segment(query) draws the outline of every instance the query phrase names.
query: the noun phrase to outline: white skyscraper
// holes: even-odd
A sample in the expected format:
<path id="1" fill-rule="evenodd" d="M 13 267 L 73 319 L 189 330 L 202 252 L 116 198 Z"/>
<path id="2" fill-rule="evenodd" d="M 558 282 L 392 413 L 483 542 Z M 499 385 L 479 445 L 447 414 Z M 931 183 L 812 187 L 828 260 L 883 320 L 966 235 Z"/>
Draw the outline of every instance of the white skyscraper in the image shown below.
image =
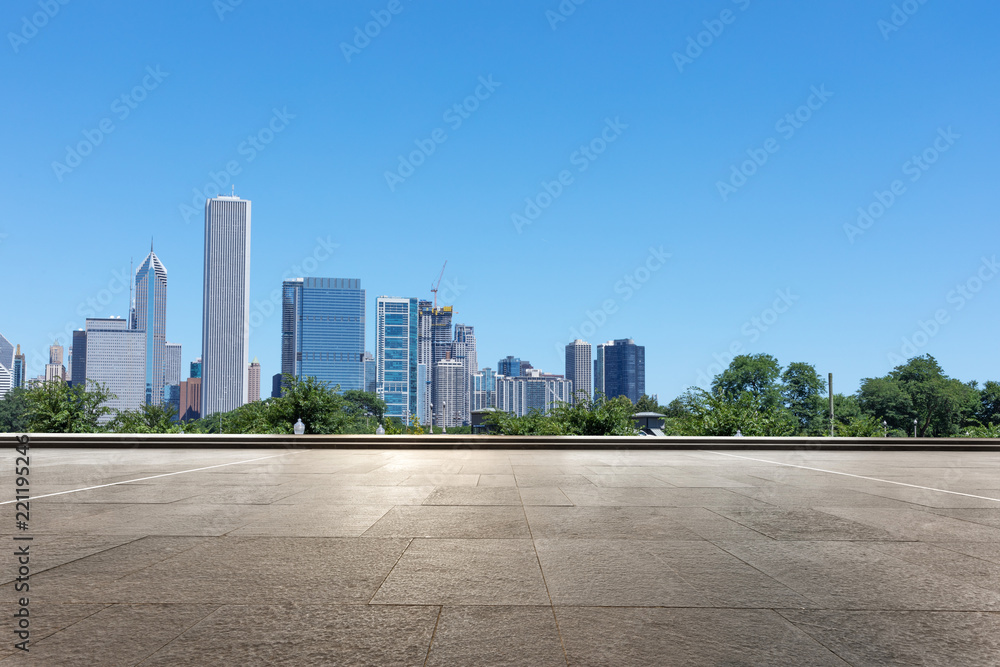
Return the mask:
<path id="1" fill-rule="evenodd" d="M 232 410 L 246 403 L 248 394 L 249 301 L 249 282 L 251 201 L 236 197 L 222 196 L 206 200 L 203 299 L 202 364 L 202 418 L 217 412 Z"/>
<path id="2" fill-rule="evenodd" d="M 573 402 L 585 401 L 590 397 L 591 387 L 591 344 L 579 339 L 565 346 L 565 378 L 573 382 Z"/>
<path id="3" fill-rule="evenodd" d="M 467 385 L 467 380 L 463 364 L 459 361 L 454 359 L 441 359 L 435 366 L 435 381 L 433 385 L 433 399 L 434 425 L 442 427 L 463 425 L 463 418 L 467 392 L 463 390 Z"/>
<path id="4" fill-rule="evenodd" d="M 478 371 L 476 340 L 473 326 L 461 324 L 455 324 L 454 339 L 452 343 L 451 358 L 463 364 L 463 373 L 462 410 L 460 416 L 462 424 L 471 424 L 472 396 L 472 375 Z"/>

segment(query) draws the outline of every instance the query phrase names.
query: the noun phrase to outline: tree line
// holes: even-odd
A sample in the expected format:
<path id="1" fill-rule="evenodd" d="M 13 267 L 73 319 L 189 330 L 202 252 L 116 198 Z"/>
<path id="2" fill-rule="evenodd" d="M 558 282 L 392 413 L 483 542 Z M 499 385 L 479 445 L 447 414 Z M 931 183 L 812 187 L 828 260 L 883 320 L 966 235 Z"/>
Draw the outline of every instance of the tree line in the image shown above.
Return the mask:
<path id="1" fill-rule="evenodd" d="M 627 398 L 598 396 L 569 405 L 554 405 L 546 415 L 534 410 L 522 418 L 499 411 L 487 418 L 491 433 L 511 435 L 631 435 L 637 432 L 631 416 L 636 412 L 657 412 L 665 415 L 664 434 L 680 436 L 823 436 L 831 433 L 826 384 L 811 364 L 796 361 L 783 368 L 771 354 L 737 355 L 725 370 L 714 377 L 709 390 L 693 387 L 664 406 L 644 395 L 635 406 Z M 111 394 L 101 384 L 70 385 L 58 380 L 9 391 L 0 402 L 0 432 L 101 433 L 183 433 L 290 434 L 297 419 L 302 419 L 308 434 L 373 434 L 381 424 L 386 433 L 422 434 L 426 431 L 413 416 L 408 425 L 385 415 L 386 405 L 377 395 L 356 390 L 342 392 L 311 377 L 300 379 L 285 375 L 283 396 L 250 403 L 234 410 L 183 423 L 176 422 L 172 406 L 164 405 L 117 411 L 106 406 Z M 854 395 L 834 394 L 834 435 L 848 437 L 953 437 L 1000 437 L 1000 383 L 990 380 L 982 386 L 948 377 L 931 355 L 911 358 L 882 377 L 864 379 Z M 469 433 L 469 427 L 456 427 L 451 433 Z"/>

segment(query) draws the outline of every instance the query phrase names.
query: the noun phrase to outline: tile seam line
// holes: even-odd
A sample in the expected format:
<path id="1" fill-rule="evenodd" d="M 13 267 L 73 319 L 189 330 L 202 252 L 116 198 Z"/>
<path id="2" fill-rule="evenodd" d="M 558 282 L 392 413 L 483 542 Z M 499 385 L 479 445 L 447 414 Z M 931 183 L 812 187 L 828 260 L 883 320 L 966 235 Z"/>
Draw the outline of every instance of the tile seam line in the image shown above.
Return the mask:
<path id="1" fill-rule="evenodd" d="M 718 452 L 710 450 L 699 450 L 714 454 L 747 460 L 826 473 L 845 476 L 872 481 L 875 481 L 914 488 L 991 501 L 1000 503 L 1000 498 L 994 498 L 917 485 L 889 480 L 842 472 L 805 466 L 736 455 L 723 452 Z"/>
<path id="2" fill-rule="evenodd" d="M 247 460 L 237 461 L 181 471 L 170 472 L 136 479 L 92 486 L 78 489 L 69 490 L 33 496 L 29 500 L 34 500 L 61 495 L 83 491 L 109 487 L 117 485 L 127 484 L 175 475 L 218 468 L 227 466 L 247 463 L 300 453 L 306 452 L 311 450 L 299 450 L 297 451 L 285 452 L 281 454 L 255 458 Z M 0 501 L 0 505 L 4 505 L 19 502 L 16 500 L 11 500 L 7 501 Z"/>

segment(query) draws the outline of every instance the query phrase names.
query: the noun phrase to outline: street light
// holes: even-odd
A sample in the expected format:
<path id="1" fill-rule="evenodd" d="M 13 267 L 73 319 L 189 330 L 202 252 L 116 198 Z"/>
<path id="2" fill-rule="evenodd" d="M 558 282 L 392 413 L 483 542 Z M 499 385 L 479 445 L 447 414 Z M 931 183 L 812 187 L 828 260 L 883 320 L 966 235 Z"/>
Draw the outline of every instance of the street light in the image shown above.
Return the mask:
<path id="1" fill-rule="evenodd" d="M 434 417 L 433 406 L 433 402 L 428 402 L 430 408 L 429 433 L 433 435 L 433 425 Z"/>
<path id="2" fill-rule="evenodd" d="M 447 417 L 447 402 L 443 400 L 442 405 L 442 433 L 447 433 L 446 427 Z"/>
<path id="3" fill-rule="evenodd" d="M 884 437 L 887 437 L 887 421 L 883 419 Z"/>
<path id="4" fill-rule="evenodd" d="M 917 427 L 918 421 L 916 418 L 913 420 L 914 430 L 914 438 L 918 437 L 917 436 Z"/>

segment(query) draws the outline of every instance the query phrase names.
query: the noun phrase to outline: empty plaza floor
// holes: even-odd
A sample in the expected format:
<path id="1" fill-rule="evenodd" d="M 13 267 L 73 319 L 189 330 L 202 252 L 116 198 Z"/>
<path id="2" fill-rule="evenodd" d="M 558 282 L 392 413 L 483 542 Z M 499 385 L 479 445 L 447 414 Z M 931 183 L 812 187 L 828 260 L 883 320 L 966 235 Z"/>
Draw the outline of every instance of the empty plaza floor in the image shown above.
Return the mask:
<path id="1" fill-rule="evenodd" d="M 30 453 L 30 519 L 21 531 L 15 526 L 15 457 L 13 444 L 0 454 L 3 580 L 0 665 L 240 665 L 729 665 L 1000 665 L 1000 452 L 537 450 L 348 450 L 32 449 Z M 30 652 L 15 649 L 20 598 L 28 598 Z M 18 550 L 29 544 L 30 592 L 17 592 Z"/>

